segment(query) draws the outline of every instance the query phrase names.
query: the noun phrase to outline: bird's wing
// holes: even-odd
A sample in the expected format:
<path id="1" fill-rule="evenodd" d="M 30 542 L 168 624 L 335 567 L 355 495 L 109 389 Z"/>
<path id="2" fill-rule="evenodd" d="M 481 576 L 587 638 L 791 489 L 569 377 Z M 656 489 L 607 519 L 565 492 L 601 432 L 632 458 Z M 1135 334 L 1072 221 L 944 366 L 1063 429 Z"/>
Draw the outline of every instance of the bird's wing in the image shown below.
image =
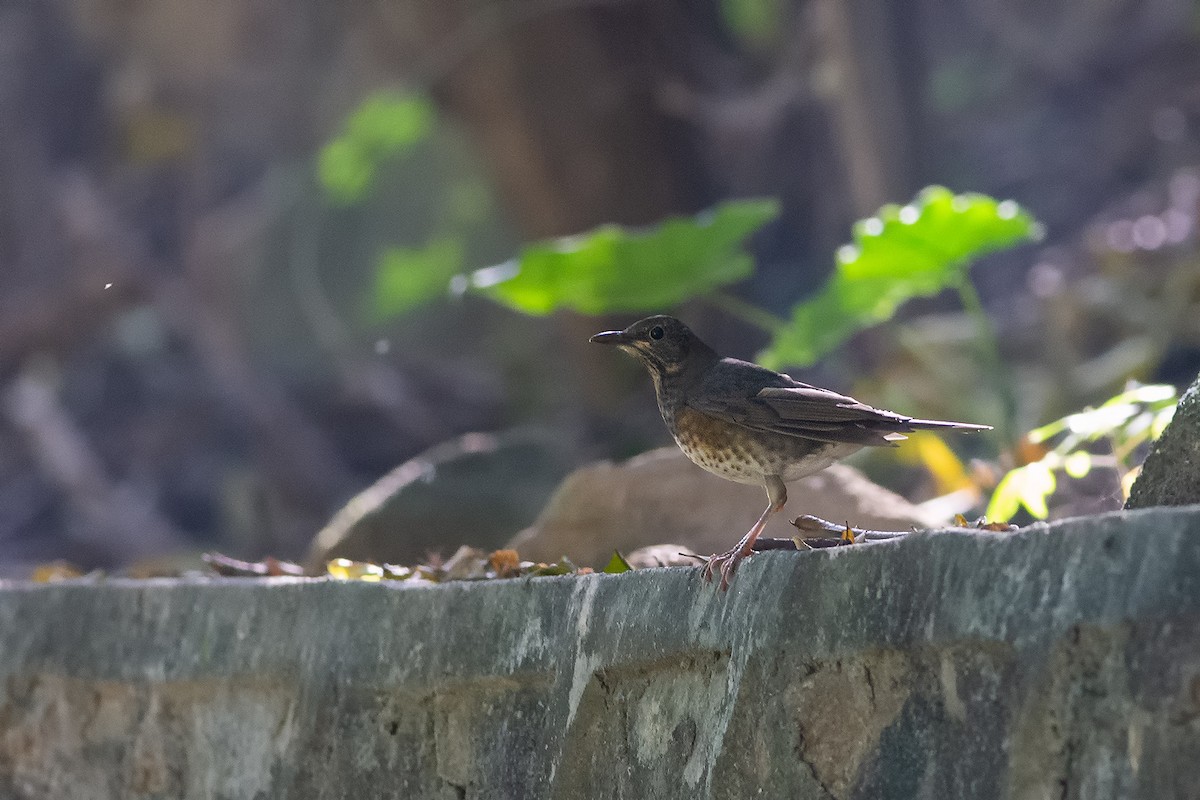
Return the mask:
<path id="1" fill-rule="evenodd" d="M 745 362 L 725 360 L 708 373 L 699 392 L 691 392 L 687 404 L 698 411 L 753 429 L 836 443 L 850 443 L 868 446 L 894 446 L 895 441 L 905 438 L 900 432 L 914 429 L 912 418 L 867 406 L 851 397 L 796 381 L 788 377 Z"/>

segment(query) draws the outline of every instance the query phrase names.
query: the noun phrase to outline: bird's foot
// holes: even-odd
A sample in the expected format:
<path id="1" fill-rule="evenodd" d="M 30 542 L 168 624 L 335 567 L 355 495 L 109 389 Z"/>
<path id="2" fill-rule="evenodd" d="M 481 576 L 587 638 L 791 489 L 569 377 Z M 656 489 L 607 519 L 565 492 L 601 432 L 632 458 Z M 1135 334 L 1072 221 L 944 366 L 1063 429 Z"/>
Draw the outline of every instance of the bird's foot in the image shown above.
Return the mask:
<path id="1" fill-rule="evenodd" d="M 710 583 L 719 571 L 720 577 L 719 587 L 721 591 L 726 591 L 741 561 L 751 552 L 749 549 L 738 546 L 724 553 L 711 555 L 707 560 L 702 570 L 702 575 L 705 582 Z"/>
<path id="2" fill-rule="evenodd" d="M 857 535 L 855 530 L 847 522 L 843 527 L 839 538 L 842 543 L 851 544 L 855 544 L 857 540 Z"/>
<path id="3" fill-rule="evenodd" d="M 709 557 L 702 571 L 705 582 L 711 582 L 718 569 L 721 575 L 720 590 L 725 591 L 741 561 L 753 552 L 754 543 L 761 533 L 770 515 L 782 508 L 783 504 L 786 500 L 786 489 L 781 481 L 776 478 L 772 486 L 778 483 L 778 489 L 768 489 L 772 502 L 763 513 L 755 524 L 733 548 L 725 553 Z"/>

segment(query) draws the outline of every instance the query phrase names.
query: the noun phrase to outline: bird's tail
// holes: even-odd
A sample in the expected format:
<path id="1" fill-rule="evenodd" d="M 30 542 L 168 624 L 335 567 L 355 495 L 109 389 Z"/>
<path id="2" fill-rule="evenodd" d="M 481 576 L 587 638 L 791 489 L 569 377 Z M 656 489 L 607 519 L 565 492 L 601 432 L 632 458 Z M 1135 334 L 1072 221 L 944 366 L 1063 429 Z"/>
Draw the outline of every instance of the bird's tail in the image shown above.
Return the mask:
<path id="1" fill-rule="evenodd" d="M 907 424 L 907 429 L 912 430 L 928 430 L 941 429 L 958 430 L 966 432 L 970 432 L 992 430 L 992 426 L 976 424 L 947 421 L 918 419 L 910 419 Z"/>

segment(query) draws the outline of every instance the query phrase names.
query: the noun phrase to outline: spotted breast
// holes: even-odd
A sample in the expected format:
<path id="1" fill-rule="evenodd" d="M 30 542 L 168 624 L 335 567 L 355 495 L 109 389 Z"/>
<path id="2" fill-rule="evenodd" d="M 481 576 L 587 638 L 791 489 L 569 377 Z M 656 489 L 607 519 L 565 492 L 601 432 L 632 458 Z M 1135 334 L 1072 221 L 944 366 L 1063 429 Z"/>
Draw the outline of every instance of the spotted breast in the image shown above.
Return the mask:
<path id="1" fill-rule="evenodd" d="M 745 428 L 731 424 L 682 405 L 669 414 L 664 413 L 664 418 L 677 444 L 690 460 L 711 473 L 739 483 L 762 485 L 766 475 L 779 475 L 787 482 L 814 473 L 861 447 L 855 445 L 833 444 Z"/>

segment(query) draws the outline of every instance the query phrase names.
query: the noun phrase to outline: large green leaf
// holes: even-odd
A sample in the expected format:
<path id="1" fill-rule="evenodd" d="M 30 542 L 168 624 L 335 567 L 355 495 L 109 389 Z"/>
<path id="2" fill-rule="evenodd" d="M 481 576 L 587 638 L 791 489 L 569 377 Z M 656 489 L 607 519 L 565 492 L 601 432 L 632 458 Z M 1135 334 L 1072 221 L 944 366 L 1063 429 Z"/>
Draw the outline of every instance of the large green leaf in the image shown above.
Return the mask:
<path id="1" fill-rule="evenodd" d="M 820 292 L 794 308 L 789 323 L 777 331 L 769 347 L 759 357 L 763 364 L 775 367 L 812 364 L 855 332 L 889 319 L 900 305 L 914 297 L 932 295 L 965 280 L 970 262 L 984 255 L 1040 236 L 1040 225 L 1014 201 L 999 201 L 981 194 L 954 194 L 946 188 L 934 186 L 924 190 L 907 206 L 886 205 L 877 216 L 855 223 L 852 243 L 839 248 L 834 275 Z"/>
<path id="2" fill-rule="evenodd" d="M 648 230 L 632 230 L 609 224 L 587 234 L 530 244 L 512 262 L 473 273 L 470 284 L 503 304 L 530 314 L 546 314 L 558 308 L 570 308 L 586 314 L 659 311 L 700 294 L 747 277 L 753 270 L 752 258 L 741 245 L 749 235 L 777 216 L 780 207 L 774 199 L 731 200 L 693 218 L 672 218 Z"/>

